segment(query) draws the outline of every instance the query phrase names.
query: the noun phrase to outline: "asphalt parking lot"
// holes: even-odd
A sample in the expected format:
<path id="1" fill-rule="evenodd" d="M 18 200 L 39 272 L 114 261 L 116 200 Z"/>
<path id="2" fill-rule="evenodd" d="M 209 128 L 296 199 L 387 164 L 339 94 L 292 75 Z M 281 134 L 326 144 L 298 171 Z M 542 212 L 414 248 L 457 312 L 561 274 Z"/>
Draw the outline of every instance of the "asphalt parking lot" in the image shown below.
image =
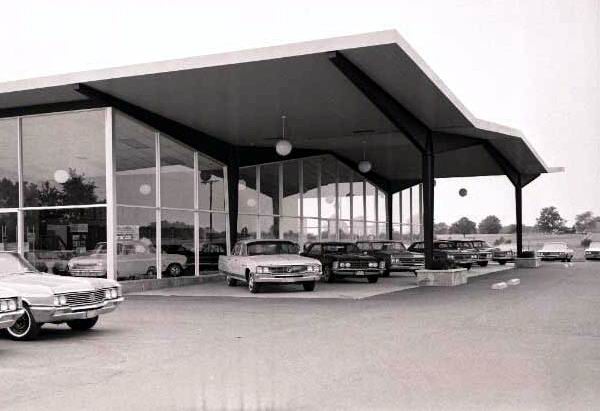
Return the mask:
<path id="1" fill-rule="evenodd" d="M 537 270 L 510 270 L 469 279 L 468 285 L 452 288 L 412 288 L 361 299 L 327 298 L 320 299 L 177 296 L 149 295 L 130 296 L 120 310 L 101 319 L 96 329 L 77 335 L 64 326 L 47 326 L 39 341 L 17 343 L 0 338 L 0 408 L 9 410 L 154 409 L 320 409 L 593 409 L 600 403 L 600 263 L 583 262 L 570 264 L 546 263 Z M 521 279 L 521 284 L 502 290 L 490 290 L 491 283 L 516 277 Z"/>

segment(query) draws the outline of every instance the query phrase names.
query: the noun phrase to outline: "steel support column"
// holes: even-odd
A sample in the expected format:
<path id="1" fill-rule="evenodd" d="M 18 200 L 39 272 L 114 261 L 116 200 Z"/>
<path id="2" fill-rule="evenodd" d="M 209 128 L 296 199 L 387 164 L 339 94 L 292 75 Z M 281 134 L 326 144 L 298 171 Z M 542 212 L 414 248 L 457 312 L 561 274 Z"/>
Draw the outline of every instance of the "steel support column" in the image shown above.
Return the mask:
<path id="1" fill-rule="evenodd" d="M 517 178 L 517 184 L 514 185 L 515 189 L 515 199 L 516 221 L 516 235 L 517 253 L 517 257 L 522 257 L 523 248 L 522 233 L 523 235 L 522 216 L 522 189 L 521 178 L 520 174 Z"/>
<path id="2" fill-rule="evenodd" d="M 425 269 L 433 269 L 434 215 L 434 161 L 433 140 L 430 132 L 427 137 L 425 149 L 422 154 L 422 173 L 423 195 L 423 228 L 425 251 Z"/>
<path id="3" fill-rule="evenodd" d="M 227 168 L 227 183 L 228 213 L 229 235 L 229 243 L 232 249 L 237 240 L 237 231 L 239 183 L 239 160 L 237 152 L 235 150 L 231 150 Z"/>
<path id="4" fill-rule="evenodd" d="M 386 221 L 387 239 L 392 241 L 393 237 L 393 193 L 387 191 L 386 196 Z M 399 192 L 400 197 L 402 192 Z"/>

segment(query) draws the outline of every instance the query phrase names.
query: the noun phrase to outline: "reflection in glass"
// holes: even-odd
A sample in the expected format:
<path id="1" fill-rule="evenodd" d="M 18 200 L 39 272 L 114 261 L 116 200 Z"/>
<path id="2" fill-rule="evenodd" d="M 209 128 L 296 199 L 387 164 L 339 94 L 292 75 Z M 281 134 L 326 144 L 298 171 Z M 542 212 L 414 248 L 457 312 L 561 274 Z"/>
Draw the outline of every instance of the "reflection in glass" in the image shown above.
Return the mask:
<path id="1" fill-rule="evenodd" d="M 336 190 L 335 190 L 337 171 L 337 161 L 331 157 L 326 157 L 322 164 L 321 179 L 321 217 L 323 218 L 335 220 L 336 216 L 335 212 L 336 202 Z"/>
<path id="2" fill-rule="evenodd" d="M 194 205 L 194 151 L 179 143 L 171 138 L 161 134 L 160 139 L 160 151 L 161 165 L 160 174 L 161 206 L 165 207 L 184 208 L 192 209 Z"/>
<path id="3" fill-rule="evenodd" d="M 321 220 L 321 240 L 325 241 L 326 240 L 336 240 L 336 231 L 337 233 L 336 223 L 335 219 L 325 219 Z"/>
<path id="4" fill-rule="evenodd" d="M 238 240 L 255 239 L 257 231 L 257 217 L 250 215 L 238 215 L 238 227 L 237 232 L 238 230 L 237 236 Z"/>
<path id="5" fill-rule="evenodd" d="M 339 219 L 351 219 L 351 212 L 350 208 L 351 198 L 351 187 L 352 177 L 353 173 L 347 168 L 342 166 L 338 166 L 339 177 L 338 192 Z"/>
<path id="6" fill-rule="evenodd" d="M 321 158 L 310 158 L 303 160 L 303 211 L 305 217 L 318 217 L 318 185 L 319 183 L 318 178 L 321 166 Z"/>
<path id="7" fill-rule="evenodd" d="M 369 221 L 376 221 L 376 189 L 372 184 L 367 181 L 365 184 L 365 192 L 366 214 L 366 219 Z"/>
<path id="8" fill-rule="evenodd" d="M 348 220 L 340 220 L 339 222 L 339 226 L 338 230 L 339 234 L 339 239 L 342 240 L 351 240 L 352 238 L 350 221 Z"/>
<path id="9" fill-rule="evenodd" d="M 292 161 L 287 161 L 283 163 L 283 194 L 282 215 L 293 217 L 300 217 L 299 174 L 299 162 L 295 160 Z"/>
<path id="10" fill-rule="evenodd" d="M 25 257 L 40 271 L 63 275 L 69 274 L 68 263 L 72 258 L 85 255 L 95 248 L 97 244 L 106 242 L 106 208 L 94 208 L 60 209 L 25 211 L 25 245 Z M 104 271 L 101 275 L 105 275 Z"/>
<path id="11" fill-rule="evenodd" d="M 286 218 L 282 217 L 280 220 L 280 229 L 282 233 L 283 239 L 292 241 L 299 242 L 300 226 L 300 218 Z"/>
<path id="12" fill-rule="evenodd" d="M 0 213 L 0 251 L 12 251 L 17 250 L 17 213 Z"/>
<path id="13" fill-rule="evenodd" d="M 352 209 L 353 215 L 352 219 L 356 221 L 364 221 L 365 217 L 364 201 L 363 192 L 364 194 L 363 185 L 363 180 L 361 176 L 355 174 L 353 186 L 353 195 L 352 193 L 353 201 L 353 207 Z"/>
<path id="14" fill-rule="evenodd" d="M 221 213 L 215 213 L 199 212 L 199 264 L 200 274 L 208 270 L 213 270 L 217 268 L 219 256 L 226 254 L 226 215 Z"/>
<path id="15" fill-rule="evenodd" d="M 319 240 L 319 230 L 318 219 L 312 218 L 304 218 L 304 244 L 314 242 Z"/>
<path id="16" fill-rule="evenodd" d="M 386 222 L 387 218 L 386 213 L 387 215 L 386 201 L 387 195 L 383 192 L 380 190 L 378 190 L 378 203 L 377 201 L 378 211 L 377 215 L 379 223 L 380 222 Z"/>
<path id="17" fill-rule="evenodd" d="M 387 233 L 387 224 L 385 223 L 378 223 L 378 229 L 377 238 L 380 239 L 386 239 L 388 238 Z"/>
<path id="18" fill-rule="evenodd" d="M 279 217 L 269 216 L 261 216 L 260 221 L 261 239 L 279 239 Z"/>
<path id="19" fill-rule="evenodd" d="M 156 247 L 156 213 L 154 209 L 147 208 L 125 207 L 117 207 L 117 273 L 119 279 L 156 278 L 157 274 Z"/>
<path id="20" fill-rule="evenodd" d="M 223 168 L 208 162 L 209 161 L 200 156 L 199 157 L 199 185 L 198 189 L 199 201 L 199 208 L 204 210 L 225 211 L 225 193 Z"/>
<path id="21" fill-rule="evenodd" d="M 105 109 L 26 117 L 22 119 L 23 169 L 25 206 L 52 206 L 93 204 L 106 202 L 105 155 Z"/>
<path id="22" fill-rule="evenodd" d="M 152 206 L 156 206 L 156 193 L 155 189 L 156 169 L 155 133 L 152 129 L 132 120 L 120 113 L 116 112 L 114 118 L 114 132 L 116 160 L 116 200 L 118 204 Z"/>
<path id="23" fill-rule="evenodd" d="M 18 207 L 18 171 L 17 162 L 18 150 L 17 119 L 8 119 L 6 120 L 0 120 L 0 208 L 14 208 Z"/>
<path id="24" fill-rule="evenodd" d="M 167 210 L 163 209 L 161 213 L 161 244 L 162 256 L 161 261 L 163 269 L 168 276 L 189 275 L 193 276 L 195 274 L 194 261 L 194 213 L 189 211 L 171 210 Z"/>
<path id="25" fill-rule="evenodd" d="M 258 204 L 256 188 L 256 167 L 252 166 L 250 167 L 244 167 L 240 168 L 239 172 L 238 195 L 238 213 L 258 213 Z"/>

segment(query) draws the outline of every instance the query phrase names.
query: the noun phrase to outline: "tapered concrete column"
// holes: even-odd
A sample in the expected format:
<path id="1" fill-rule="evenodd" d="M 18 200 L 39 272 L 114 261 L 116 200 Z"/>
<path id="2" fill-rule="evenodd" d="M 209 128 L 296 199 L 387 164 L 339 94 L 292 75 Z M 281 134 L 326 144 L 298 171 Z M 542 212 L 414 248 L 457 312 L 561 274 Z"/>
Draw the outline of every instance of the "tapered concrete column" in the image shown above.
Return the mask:
<path id="1" fill-rule="evenodd" d="M 517 179 L 517 183 L 515 186 L 515 199 L 516 221 L 516 235 L 517 253 L 517 257 L 521 257 L 523 250 L 523 244 L 522 233 L 523 229 L 522 224 L 522 189 L 521 178 L 520 175 Z"/>
<path id="2" fill-rule="evenodd" d="M 434 224 L 434 163 L 433 140 L 430 132 L 428 132 L 425 149 L 422 153 L 422 173 L 423 195 L 423 229 L 425 252 L 425 269 L 433 269 L 433 248 L 434 232 L 433 228 Z"/>
<path id="3" fill-rule="evenodd" d="M 239 161 L 237 155 L 234 151 L 230 156 L 230 160 L 227 169 L 227 186 L 228 208 L 229 230 L 229 243 L 232 248 L 237 240 L 238 203 L 239 187 Z"/>

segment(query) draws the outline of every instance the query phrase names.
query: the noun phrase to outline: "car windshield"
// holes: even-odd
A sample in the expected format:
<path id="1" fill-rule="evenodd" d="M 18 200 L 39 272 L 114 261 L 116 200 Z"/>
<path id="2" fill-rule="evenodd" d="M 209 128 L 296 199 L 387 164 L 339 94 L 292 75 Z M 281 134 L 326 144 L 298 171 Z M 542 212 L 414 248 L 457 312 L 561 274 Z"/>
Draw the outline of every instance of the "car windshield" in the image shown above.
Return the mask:
<path id="1" fill-rule="evenodd" d="M 323 253 L 332 254 L 360 253 L 360 249 L 354 244 L 350 243 L 334 243 L 330 244 L 322 244 Z"/>
<path id="2" fill-rule="evenodd" d="M 260 242 L 249 243 L 247 246 L 247 253 L 249 256 L 258 255 L 265 255 L 288 254 L 298 254 L 299 250 L 299 246 L 293 242 L 273 241 L 262 241 Z"/>
<path id="3" fill-rule="evenodd" d="M 486 243 L 488 242 L 482 241 L 474 241 L 473 243 L 474 247 L 481 248 L 490 248 L 489 244 Z"/>
<path id="4" fill-rule="evenodd" d="M 546 243 L 548 244 L 544 244 L 543 249 L 546 250 L 563 250 L 567 249 L 567 245 L 564 243 Z"/>
<path id="5" fill-rule="evenodd" d="M 443 249 L 457 249 L 457 247 L 455 243 L 436 243 L 434 248 Z"/>
<path id="6" fill-rule="evenodd" d="M 474 246 L 472 242 L 466 241 L 462 241 L 457 243 L 458 248 L 464 248 L 462 249 L 469 248 L 474 248 Z"/>
<path id="7" fill-rule="evenodd" d="M 92 251 L 91 253 L 92 255 L 97 254 L 106 254 L 107 252 L 107 247 L 106 243 L 98 243 Z"/>
<path id="8" fill-rule="evenodd" d="M 402 251 L 406 250 L 405 245 L 404 247 L 403 243 L 397 242 L 381 242 L 379 243 L 373 243 L 373 248 L 374 250 L 389 251 Z"/>
<path id="9" fill-rule="evenodd" d="M 0 276 L 12 274 L 19 274 L 32 272 L 36 272 L 35 268 L 26 260 L 18 254 L 14 253 L 0 253 Z"/>

